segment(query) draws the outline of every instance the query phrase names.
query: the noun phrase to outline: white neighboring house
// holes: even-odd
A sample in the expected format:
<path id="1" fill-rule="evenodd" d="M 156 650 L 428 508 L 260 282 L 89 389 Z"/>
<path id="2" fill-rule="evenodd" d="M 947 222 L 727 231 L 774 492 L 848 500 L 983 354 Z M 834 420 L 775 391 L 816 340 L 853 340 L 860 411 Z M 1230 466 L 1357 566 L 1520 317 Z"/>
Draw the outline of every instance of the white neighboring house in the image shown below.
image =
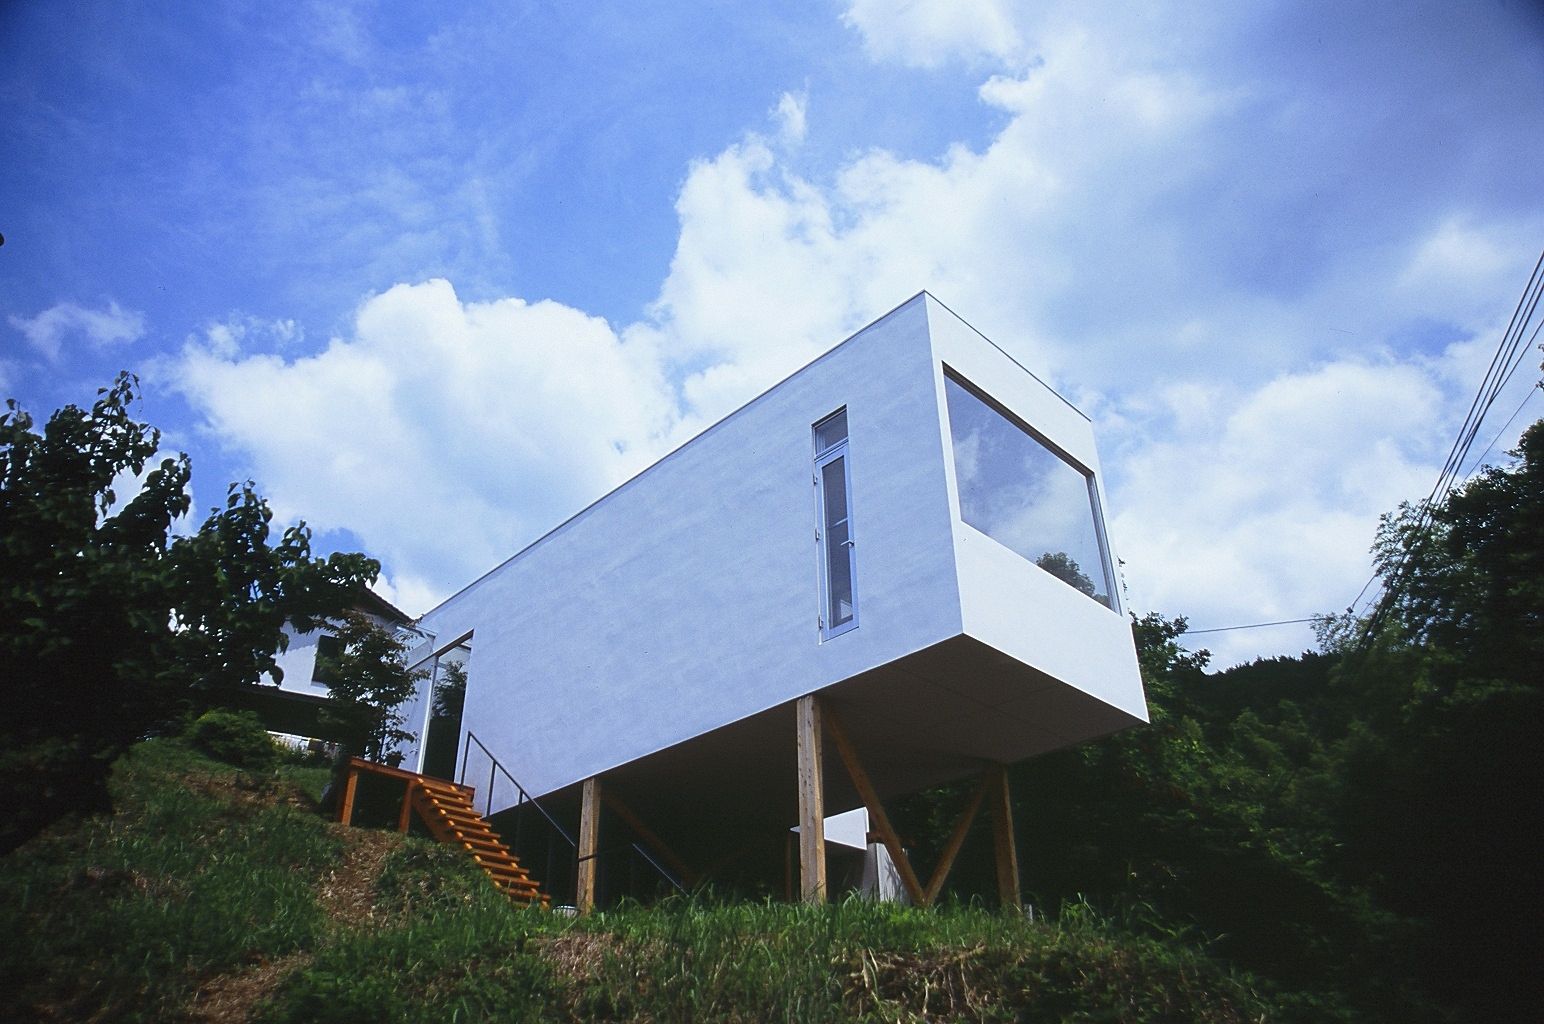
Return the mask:
<path id="1" fill-rule="evenodd" d="M 1103 512 L 1106 503 L 1089 419 L 925 291 L 867 327 L 568 520 L 422 617 L 426 641 L 412 659 L 430 667 L 440 652 L 460 651 L 469 677 L 457 762 L 496 757 L 533 797 L 573 809 L 591 779 L 626 802 L 659 836 L 709 855 L 732 846 L 732 837 L 796 824 L 805 808 L 796 789 L 795 703 L 812 694 L 840 720 L 881 799 L 955 779 L 1147 721 L 1136 654 Z M 825 812 L 860 806 L 859 792 L 838 769 L 825 771 Z M 495 779 L 492 808 L 516 803 L 516 790 Z M 466 781 L 482 786 L 493 772 L 473 767 Z"/>
<path id="2" fill-rule="evenodd" d="M 287 622 L 282 629 L 289 646 L 274 659 L 283 676 L 276 686 L 271 674 L 264 673 L 257 696 L 261 699 L 265 719 L 282 729 L 276 730 L 296 740 L 314 735 L 316 731 L 303 728 L 325 701 L 329 693 L 324 671 L 318 667 L 318 653 L 327 653 L 329 644 L 336 645 L 336 638 L 325 628 L 302 632 Z M 411 617 L 368 588 L 360 588 L 352 609 L 383 629 L 406 632 L 410 644 L 420 642 L 424 635 L 415 629 Z M 416 745 L 407 756 L 417 758 Z"/>

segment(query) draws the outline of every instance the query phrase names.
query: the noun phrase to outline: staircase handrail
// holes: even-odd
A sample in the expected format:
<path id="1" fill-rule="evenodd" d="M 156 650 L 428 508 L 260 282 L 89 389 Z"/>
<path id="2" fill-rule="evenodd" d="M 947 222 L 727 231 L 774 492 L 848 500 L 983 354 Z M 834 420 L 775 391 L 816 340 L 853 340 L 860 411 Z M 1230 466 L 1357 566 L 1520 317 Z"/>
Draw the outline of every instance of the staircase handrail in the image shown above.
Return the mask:
<path id="1" fill-rule="evenodd" d="M 464 747 L 459 784 L 464 785 L 471 743 L 475 743 L 490 760 L 490 780 L 486 806 L 491 815 L 491 808 L 494 771 L 500 772 L 514 786 L 520 797 L 520 802 L 530 802 L 576 853 L 579 847 L 576 841 L 512 775 L 486 745 L 481 742 L 471 730 L 467 730 L 466 736 L 470 743 Z M 630 847 L 653 867 L 670 885 L 683 894 L 687 892 L 686 887 L 647 850 L 639 842 L 631 842 Z"/>
<path id="2" fill-rule="evenodd" d="M 578 845 L 576 841 L 547 811 L 535 798 L 531 796 L 503 765 L 499 760 L 476 736 L 472 731 L 468 730 L 466 735 L 470 743 L 475 743 L 490 760 L 490 780 L 485 813 L 491 815 L 491 806 L 493 795 L 494 771 L 501 773 L 518 792 L 521 802 L 531 803 L 568 845 L 577 851 Z M 464 749 L 459 784 L 465 785 L 466 770 L 470 752 L 469 743 Z"/>

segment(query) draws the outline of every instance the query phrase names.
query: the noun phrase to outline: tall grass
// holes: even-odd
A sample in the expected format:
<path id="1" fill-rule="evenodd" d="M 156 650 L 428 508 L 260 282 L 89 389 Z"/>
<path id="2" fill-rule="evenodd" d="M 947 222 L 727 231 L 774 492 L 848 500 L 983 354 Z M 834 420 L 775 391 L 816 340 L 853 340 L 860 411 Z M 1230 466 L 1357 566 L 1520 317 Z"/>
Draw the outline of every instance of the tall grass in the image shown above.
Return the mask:
<path id="1" fill-rule="evenodd" d="M 1056 924 L 967 905 L 928 910 L 850 900 L 819 907 L 677 896 L 652 907 L 629 905 L 580 919 L 511 906 L 459 852 L 411 838 L 373 839 L 372 887 L 349 916 L 328 918 L 316 896 L 353 844 L 313 812 L 284 778 L 222 767 L 173 744 L 150 744 L 119 766 L 113 782 L 118 813 L 36 841 L 0 862 L 0 981 L 11 1016 L 25 1019 L 168 1021 L 188 1018 L 199 986 L 298 951 L 245 1010 L 265 1024 L 496 1021 L 1194 1021 L 1204 1024 L 1326 1018 L 1317 1002 L 1264 998 L 1243 978 L 1179 942 L 1134 937 L 1083 907 Z"/>
<path id="2" fill-rule="evenodd" d="M 971 907 L 924 911 L 852 900 L 823 907 L 719 903 L 699 898 L 677 898 L 653 908 L 629 907 L 576 920 L 474 899 L 457 906 L 430 900 L 391 929 L 343 935 L 292 976 L 261 1017 L 272 1024 L 349 1022 L 600 1020 L 604 1021 L 1013 1021 L 1245 1022 L 1278 1019 L 1245 980 L 1195 953 L 1130 938 L 1088 921 L 1067 929 Z"/>

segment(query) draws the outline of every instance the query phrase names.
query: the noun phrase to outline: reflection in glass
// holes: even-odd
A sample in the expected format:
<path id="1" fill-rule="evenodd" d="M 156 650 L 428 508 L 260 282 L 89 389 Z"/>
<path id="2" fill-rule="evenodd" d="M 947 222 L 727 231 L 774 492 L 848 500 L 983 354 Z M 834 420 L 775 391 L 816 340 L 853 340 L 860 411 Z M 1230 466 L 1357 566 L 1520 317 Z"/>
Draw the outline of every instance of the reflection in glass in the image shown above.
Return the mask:
<path id="1" fill-rule="evenodd" d="M 1062 458 L 954 378 L 946 375 L 945 387 L 962 521 L 995 539 L 1079 591 L 1110 608 L 1109 575 L 1096 523 L 1097 512 L 1091 476 Z"/>
<path id="2" fill-rule="evenodd" d="M 824 453 L 847 439 L 847 410 L 843 409 L 814 426 L 814 448 L 817 456 Z"/>
<path id="3" fill-rule="evenodd" d="M 852 621 L 854 610 L 852 575 L 853 554 L 846 487 L 845 457 L 837 457 L 821 465 L 824 531 L 827 589 L 827 628 L 832 629 Z"/>

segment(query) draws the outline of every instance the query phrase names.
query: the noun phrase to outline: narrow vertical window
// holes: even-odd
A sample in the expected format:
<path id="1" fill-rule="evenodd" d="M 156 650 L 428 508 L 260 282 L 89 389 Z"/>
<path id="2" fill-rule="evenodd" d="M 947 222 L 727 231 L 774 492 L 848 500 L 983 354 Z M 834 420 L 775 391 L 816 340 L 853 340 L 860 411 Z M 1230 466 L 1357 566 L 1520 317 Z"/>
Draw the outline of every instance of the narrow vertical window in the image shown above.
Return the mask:
<path id="1" fill-rule="evenodd" d="M 855 541 L 852 523 L 846 413 L 844 409 L 814 425 L 814 479 L 817 509 L 817 545 L 819 553 L 821 578 L 821 597 L 820 634 L 822 639 L 828 639 L 857 625 L 857 606 L 855 580 Z"/>

